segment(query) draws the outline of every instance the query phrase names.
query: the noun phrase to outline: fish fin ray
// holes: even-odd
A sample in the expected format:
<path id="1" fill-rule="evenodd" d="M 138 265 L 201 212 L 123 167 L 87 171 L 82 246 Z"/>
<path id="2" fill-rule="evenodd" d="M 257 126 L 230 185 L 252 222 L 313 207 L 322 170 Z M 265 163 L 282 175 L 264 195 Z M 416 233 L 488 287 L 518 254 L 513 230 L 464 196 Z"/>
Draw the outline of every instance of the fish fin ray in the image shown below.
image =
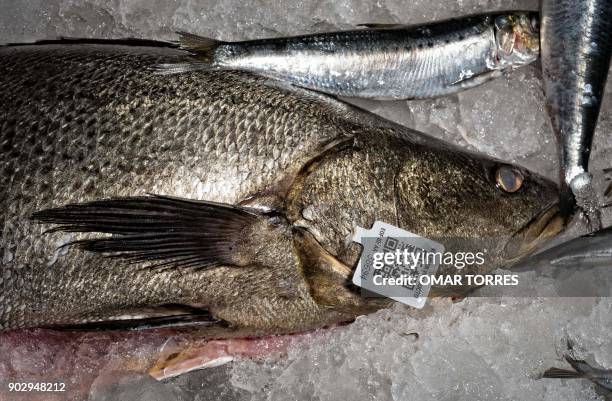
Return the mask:
<path id="1" fill-rule="evenodd" d="M 301 266 L 312 298 L 320 306 L 352 314 L 356 313 L 363 314 L 378 309 L 380 305 L 374 306 L 374 300 L 365 301 L 351 285 L 350 280 L 352 269 L 325 250 L 309 231 L 303 230 L 296 230 L 294 237 L 294 246 L 299 257 Z"/>
<path id="2" fill-rule="evenodd" d="M 155 308 L 146 308 L 141 311 L 136 310 L 132 311 L 124 311 L 124 316 L 129 316 L 130 313 L 140 315 L 132 318 L 116 316 L 107 318 L 103 320 L 83 323 L 50 325 L 46 328 L 62 331 L 107 331 L 120 330 L 135 331 L 151 329 L 187 327 L 208 327 L 216 325 L 222 325 L 226 323 L 212 316 L 207 310 L 180 305 L 166 305 Z"/>
<path id="3" fill-rule="evenodd" d="M 544 378 L 580 378 L 584 376 L 580 373 L 574 371 L 563 369 L 553 367 L 545 371 L 542 376 Z"/>
<path id="4" fill-rule="evenodd" d="M 236 255 L 244 241 L 245 231 L 258 222 L 266 221 L 264 215 L 257 211 L 232 205 L 155 195 L 101 200 L 80 204 L 71 204 L 56 208 L 35 212 L 32 216 L 33 221 L 57 225 L 53 231 L 109 234 L 106 236 L 74 240 L 67 246 L 74 246 L 86 251 L 138 263 L 152 263 L 147 268 L 156 269 L 183 268 L 198 270 L 222 266 L 245 266 L 249 261 Z"/>
<path id="5" fill-rule="evenodd" d="M 584 373 L 588 372 L 593 370 L 593 369 L 586 361 L 582 360 L 577 360 L 572 358 L 568 356 L 565 356 L 566 361 L 571 365 L 573 369 L 575 369 L 579 374 L 584 375 Z"/>
<path id="6" fill-rule="evenodd" d="M 175 32 L 179 35 L 179 41 L 181 48 L 196 54 L 198 58 L 210 62 L 214 59 L 214 51 L 225 42 L 210 38 L 205 37 L 182 31 Z"/>
<path id="7" fill-rule="evenodd" d="M 214 53 L 218 46 L 226 42 L 200 36 L 186 32 L 178 31 L 180 48 L 191 53 L 191 58 L 186 61 L 178 63 L 165 63 L 154 65 L 152 69 L 156 75 L 169 75 L 186 73 L 190 72 L 214 70 L 219 69 L 212 64 L 214 60 Z"/>

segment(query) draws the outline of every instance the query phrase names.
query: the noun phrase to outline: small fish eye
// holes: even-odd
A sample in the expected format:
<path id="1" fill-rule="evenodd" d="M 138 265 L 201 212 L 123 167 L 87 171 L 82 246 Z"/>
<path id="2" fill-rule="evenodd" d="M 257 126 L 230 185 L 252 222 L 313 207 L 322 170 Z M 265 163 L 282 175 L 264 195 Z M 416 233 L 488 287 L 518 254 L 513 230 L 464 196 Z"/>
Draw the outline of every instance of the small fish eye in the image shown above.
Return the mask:
<path id="1" fill-rule="evenodd" d="M 495 175 L 496 184 L 498 188 L 505 192 L 510 193 L 514 193 L 518 191 L 522 188 L 524 181 L 524 177 L 522 173 L 515 168 L 508 166 L 504 165 L 497 168 Z"/>

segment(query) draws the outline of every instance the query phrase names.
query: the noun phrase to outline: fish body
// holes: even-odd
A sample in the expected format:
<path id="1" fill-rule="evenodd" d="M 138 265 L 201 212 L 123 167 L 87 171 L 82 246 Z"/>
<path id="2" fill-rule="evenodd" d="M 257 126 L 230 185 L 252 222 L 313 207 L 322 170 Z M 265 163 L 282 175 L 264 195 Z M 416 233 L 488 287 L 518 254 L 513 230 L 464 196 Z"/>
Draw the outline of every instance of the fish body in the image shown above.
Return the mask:
<path id="1" fill-rule="evenodd" d="M 567 356 L 566 357 L 567 362 L 571 365 L 574 370 L 569 370 L 557 368 L 549 368 L 543 375 L 544 378 L 562 378 L 566 379 L 579 378 L 585 378 L 591 381 L 605 390 L 612 393 L 612 370 L 594 368 L 584 361 L 574 359 Z"/>
<path id="2" fill-rule="evenodd" d="M 608 267 L 612 266 L 612 227 L 611 227 L 570 240 L 552 248 L 546 250 L 526 260 L 526 266 L 536 266 L 540 267 L 549 266 L 553 267 L 577 269 L 588 269 L 596 267 Z"/>
<path id="3" fill-rule="evenodd" d="M 554 280 L 554 289 L 559 297 L 605 297 L 610 296 L 612 285 L 612 226 L 598 231 L 572 239 L 533 255 L 518 263 L 513 268 L 514 272 L 533 271 L 538 275 Z M 543 288 L 526 289 L 522 294 L 538 296 Z M 552 287 L 548 287 L 543 291 L 550 291 Z"/>
<path id="4" fill-rule="evenodd" d="M 350 320 L 389 304 L 383 299 L 362 298 L 347 282 L 359 255 L 359 247 L 346 241 L 355 226 L 368 227 L 380 219 L 426 237 L 487 237 L 491 258 L 481 272 L 505 265 L 530 252 L 563 228 L 554 205 L 558 199 L 558 186 L 532 173 L 481 155 L 467 153 L 333 99 L 272 85 L 268 79 L 240 72 L 213 71 L 159 77 L 148 68 L 159 63 L 181 63 L 188 56 L 181 50 L 162 46 L 138 46 L 138 42 L 80 43 L 72 42 L 0 47 L 0 174 L 3 183 L 0 195 L 1 258 L 0 281 L 0 330 L 30 327 L 143 327 L 199 323 L 211 337 L 254 336 L 301 331 Z"/>
<path id="5" fill-rule="evenodd" d="M 590 179 L 587 175 L 591 146 L 600 110 L 609 69 L 612 49 L 612 1 L 608 0 L 543 0 L 541 8 L 541 47 L 543 75 L 547 106 L 554 130 L 561 145 L 561 169 L 562 180 L 568 188 L 572 189 L 579 203 L 597 220 Z"/>
<path id="6" fill-rule="evenodd" d="M 224 69 L 248 71 L 288 82 L 297 86 L 339 96 L 384 99 L 420 99 L 446 95 L 476 86 L 501 75 L 505 71 L 528 64 L 537 59 L 539 47 L 537 15 L 525 12 L 484 15 L 414 27 L 377 28 L 272 39 L 255 40 L 240 42 L 220 42 L 187 34 L 182 35 L 183 48 L 193 51 L 196 62 L 189 64 L 160 66 L 160 72 L 169 73 L 195 69 Z"/>

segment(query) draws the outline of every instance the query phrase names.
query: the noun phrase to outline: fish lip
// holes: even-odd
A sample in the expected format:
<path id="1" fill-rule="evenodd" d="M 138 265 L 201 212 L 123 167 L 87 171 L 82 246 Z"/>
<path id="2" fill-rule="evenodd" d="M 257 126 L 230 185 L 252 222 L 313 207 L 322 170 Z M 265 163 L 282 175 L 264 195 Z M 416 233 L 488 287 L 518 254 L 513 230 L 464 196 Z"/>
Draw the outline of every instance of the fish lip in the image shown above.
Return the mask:
<path id="1" fill-rule="evenodd" d="M 563 232 L 566 228 L 570 217 L 566 209 L 559 203 L 557 202 L 541 210 L 530 222 L 516 232 L 512 236 L 506 244 L 502 252 L 502 257 L 506 265 L 512 265 L 542 249 L 545 244 Z"/>

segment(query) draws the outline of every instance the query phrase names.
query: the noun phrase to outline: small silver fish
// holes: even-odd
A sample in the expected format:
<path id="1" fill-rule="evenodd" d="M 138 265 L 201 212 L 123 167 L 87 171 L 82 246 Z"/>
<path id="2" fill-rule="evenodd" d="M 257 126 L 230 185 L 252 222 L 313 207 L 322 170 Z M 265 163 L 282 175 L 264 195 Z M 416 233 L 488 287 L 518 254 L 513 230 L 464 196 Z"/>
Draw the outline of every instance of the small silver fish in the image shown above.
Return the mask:
<path id="1" fill-rule="evenodd" d="M 543 378 L 561 378 L 565 379 L 582 378 L 586 378 L 607 391 L 612 391 L 612 370 L 594 368 L 584 361 L 580 360 L 576 360 L 568 356 L 565 356 L 566 361 L 571 365 L 574 370 L 567 370 L 553 367 L 544 372 Z"/>
<path id="2" fill-rule="evenodd" d="M 169 74 L 197 70 L 242 70 L 285 81 L 297 86 L 339 96 L 381 99 L 420 99 L 452 94 L 481 84 L 501 75 L 505 71 L 532 63 L 539 55 L 538 14 L 526 12 L 481 15 L 434 23 L 416 27 L 367 24 L 368 29 L 236 42 L 225 42 L 180 32 L 182 48 L 193 52 L 193 60 L 185 63 L 158 65 L 158 73 Z"/>
<path id="3" fill-rule="evenodd" d="M 600 267 L 612 267 L 612 227 L 611 227 L 573 239 L 539 253 L 520 263 L 514 270 L 519 271 L 530 270 L 536 267 L 540 269 L 545 267 L 581 269 L 588 269 Z"/>
<path id="4" fill-rule="evenodd" d="M 550 248 L 519 262 L 513 268 L 514 272 L 533 271 L 538 275 L 550 278 L 556 281 L 554 286 L 558 296 L 567 297 L 607 297 L 611 295 L 612 281 L 612 226 L 599 231 L 575 238 Z M 538 294 L 536 289 L 534 296 Z"/>
<path id="5" fill-rule="evenodd" d="M 573 193 L 579 206 L 585 210 L 594 230 L 599 230 L 601 226 L 595 193 L 588 170 L 590 150 L 602 101 L 612 53 L 612 0 L 583 0 L 575 1 L 543 0 L 542 5 L 542 27 L 541 40 L 543 77 L 548 109 L 553 128 L 561 144 L 561 169 L 562 181 Z"/>

